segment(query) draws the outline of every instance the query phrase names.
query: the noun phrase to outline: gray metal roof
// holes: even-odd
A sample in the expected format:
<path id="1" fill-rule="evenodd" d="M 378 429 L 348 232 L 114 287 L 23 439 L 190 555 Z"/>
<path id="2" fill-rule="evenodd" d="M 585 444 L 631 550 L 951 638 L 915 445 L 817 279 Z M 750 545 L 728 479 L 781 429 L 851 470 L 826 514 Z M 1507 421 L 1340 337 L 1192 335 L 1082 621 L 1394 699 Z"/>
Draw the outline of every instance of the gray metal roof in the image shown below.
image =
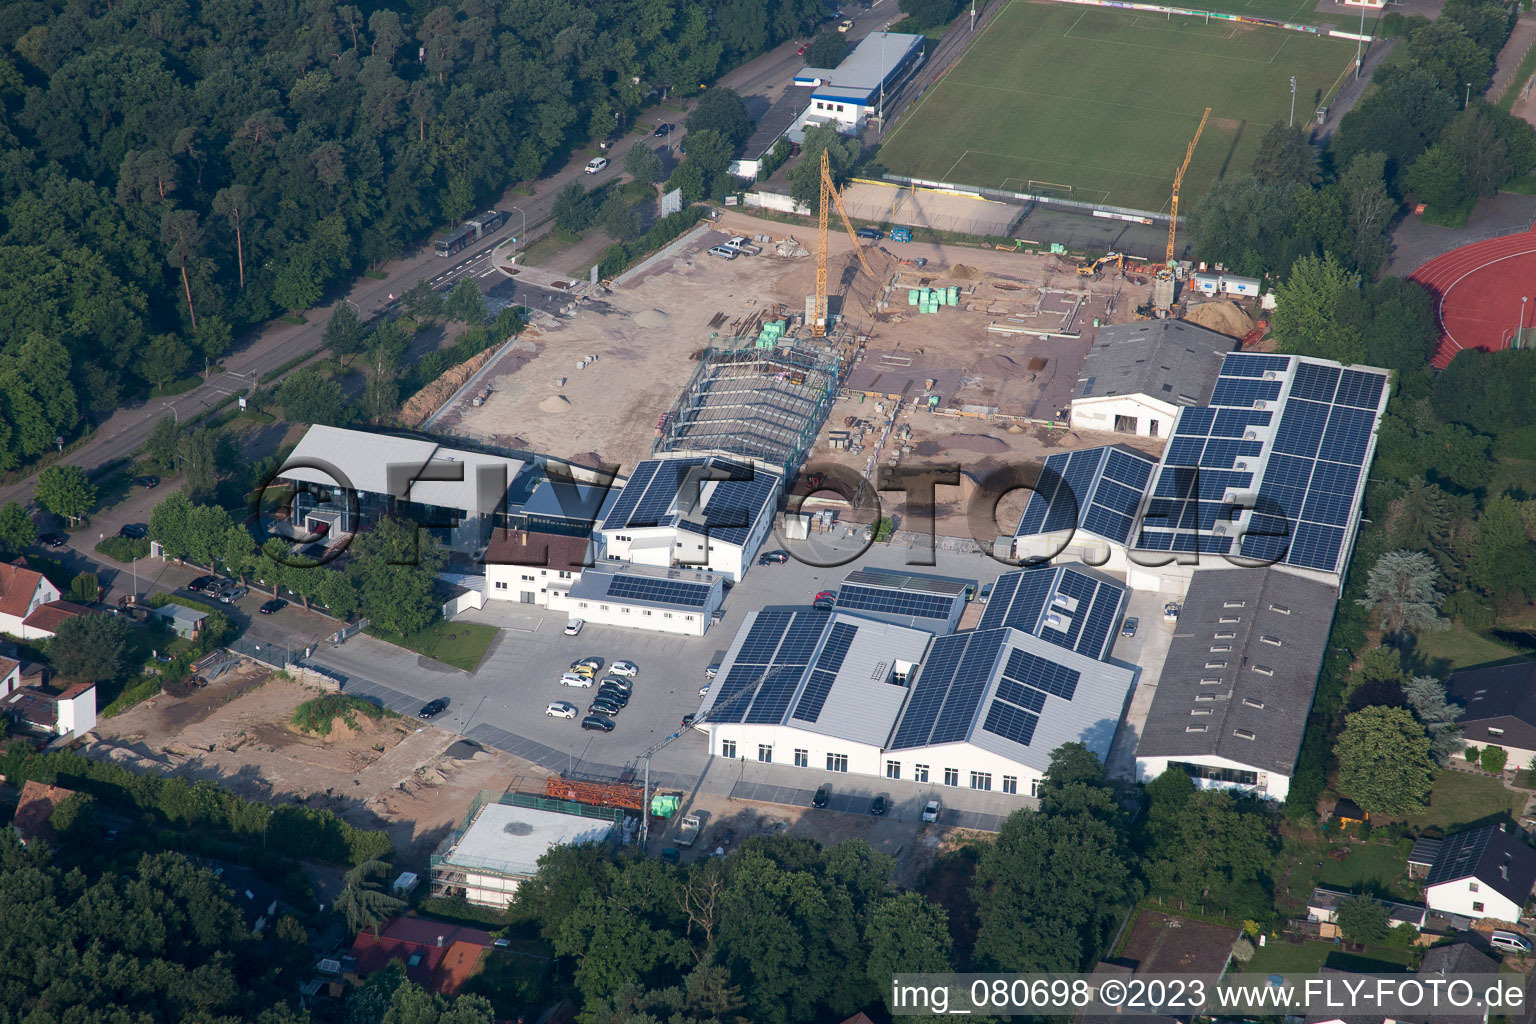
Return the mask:
<path id="1" fill-rule="evenodd" d="M 1225 354 L 1236 348 L 1236 340 L 1186 321 L 1169 319 L 1143 321 L 1101 327 L 1081 369 L 1073 398 L 1085 398 L 1118 395 L 1142 394 L 1175 405 L 1202 405 L 1210 399 Z"/>
<path id="2" fill-rule="evenodd" d="M 795 77 L 796 84 L 805 84 L 814 79 L 820 79 L 822 84 L 816 88 L 816 94 L 865 93 L 875 92 L 901 65 L 912 51 L 922 48 L 926 37 L 916 34 L 875 32 L 867 35 L 835 69 L 804 67 Z"/>
<path id="3" fill-rule="evenodd" d="M 755 160 L 766 155 L 810 106 L 812 89 L 808 86 L 788 86 L 783 95 L 756 121 L 753 133 L 742 148 L 744 159 Z"/>
<path id="4" fill-rule="evenodd" d="M 1216 756 L 1262 771 L 1290 776 L 1300 748 L 1337 599 L 1335 588 L 1271 567 L 1205 569 L 1193 575 L 1136 752 L 1138 757 Z"/>

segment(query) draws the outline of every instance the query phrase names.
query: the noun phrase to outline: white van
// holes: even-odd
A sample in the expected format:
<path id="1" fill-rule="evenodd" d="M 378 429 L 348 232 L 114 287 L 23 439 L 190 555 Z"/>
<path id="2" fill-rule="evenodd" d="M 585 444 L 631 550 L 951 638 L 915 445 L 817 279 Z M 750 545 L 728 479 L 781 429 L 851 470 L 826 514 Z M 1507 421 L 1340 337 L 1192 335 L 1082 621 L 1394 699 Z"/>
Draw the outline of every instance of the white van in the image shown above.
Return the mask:
<path id="1" fill-rule="evenodd" d="M 1494 930 L 1489 937 L 1489 942 L 1492 947 L 1502 952 L 1517 954 L 1527 954 L 1533 949 L 1529 938 L 1514 932 L 1503 930 Z"/>
<path id="2" fill-rule="evenodd" d="M 595 174 L 603 170 L 608 166 L 609 162 L 607 158 L 597 157 L 589 161 L 585 168 L 585 174 Z"/>
<path id="3" fill-rule="evenodd" d="M 711 247 L 708 251 L 711 254 L 724 259 L 733 260 L 740 254 L 738 250 L 727 245 L 722 244 Z"/>

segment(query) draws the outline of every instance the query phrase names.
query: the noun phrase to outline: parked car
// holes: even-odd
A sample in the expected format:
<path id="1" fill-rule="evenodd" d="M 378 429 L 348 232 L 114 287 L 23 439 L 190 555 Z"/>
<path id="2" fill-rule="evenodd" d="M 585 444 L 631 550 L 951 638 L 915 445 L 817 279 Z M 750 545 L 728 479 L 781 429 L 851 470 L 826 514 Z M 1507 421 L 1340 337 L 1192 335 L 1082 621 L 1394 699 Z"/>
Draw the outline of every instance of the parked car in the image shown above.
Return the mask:
<path id="1" fill-rule="evenodd" d="M 697 713 L 689 713 L 681 718 L 680 728 L 687 729 L 692 727 L 697 717 Z"/>
<path id="2" fill-rule="evenodd" d="M 940 802 L 936 799 L 927 802 L 922 813 L 922 821 L 925 823 L 935 823 L 939 814 L 940 808 Z"/>
<path id="3" fill-rule="evenodd" d="M 601 685 L 603 687 L 617 690 L 627 695 L 631 694 L 633 690 L 633 684 L 623 679 L 618 678 L 611 676 L 603 678 Z"/>
<path id="4" fill-rule="evenodd" d="M 635 677 L 638 671 L 637 666 L 632 662 L 624 660 L 614 662 L 609 671 L 611 675 L 629 678 Z"/>
<path id="5" fill-rule="evenodd" d="M 584 620 L 579 618 L 568 620 L 563 630 L 564 634 L 570 636 L 576 636 L 580 634 L 584 625 Z"/>
<path id="6" fill-rule="evenodd" d="M 711 684 L 707 684 L 700 687 L 697 695 L 702 698 L 702 697 L 706 696 L 710 688 Z"/>
<path id="7" fill-rule="evenodd" d="M 1523 954 L 1531 952 L 1532 944 L 1526 936 L 1508 930 L 1493 930 L 1489 936 L 1489 942 L 1492 947 L 1503 952 L 1518 954 Z"/>
<path id="8" fill-rule="evenodd" d="M 854 27 L 854 21 L 851 19 L 845 19 L 839 23 L 837 31 L 841 33 L 846 33 Z"/>
<path id="9" fill-rule="evenodd" d="M 884 238 L 884 233 L 879 229 L 868 227 L 861 227 L 855 231 L 855 235 L 859 238 L 873 240 L 880 240 Z"/>
<path id="10" fill-rule="evenodd" d="M 605 701 L 595 701 L 588 707 L 588 714 L 602 715 L 610 717 L 616 717 L 621 709 L 615 704 Z"/>
<path id="11" fill-rule="evenodd" d="M 608 166 L 609 162 L 607 158 L 597 157 L 589 161 L 584 170 L 585 174 L 595 174 L 600 172 Z"/>
<path id="12" fill-rule="evenodd" d="M 835 606 L 836 594 L 830 591 L 821 591 L 813 599 L 813 607 L 823 610 L 830 610 Z"/>
<path id="13" fill-rule="evenodd" d="M 712 663 L 706 667 L 705 674 L 707 678 L 712 679 L 717 675 L 720 667 L 719 663 Z"/>
<path id="14" fill-rule="evenodd" d="M 546 715 L 550 717 L 573 719 L 578 716 L 579 710 L 576 705 L 565 701 L 555 701 L 548 704 L 546 708 Z"/>
<path id="15" fill-rule="evenodd" d="M 287 606 L 288 602 L 280 598 L 273 598 L 263 603 L 258 609 L 261 615 L 271 615 Z"/>
<path id="16" fill-rule="evenodd" d="M 733 260 L 740 255 L 739 251 L 733 248 L 723 245 L 715 245 L 708 250 L 709 254 L 728 260 Z"/>
<path id="17" fill-rule="evenodd" d="M 199 593 L 217 581 L 219 577 L 212 575 L 205 575 L 197 578 L 192 581 L 187 585 L 186 589 L 194 593 Z"/>
<path id="18" fill-rule="evenodd" d="M 431 719 L 446 710 L 449 703 L 446 698 L 438 698 L 427 703 L 418 711 L 418 716 L 423 719 Z"/>
<path id="19" fill-rule="evenodd" d="M 589 676 L 581 675 L 573 673 L 566 673 L 561 676 L 560 681 L 561 685 L 582 688 L 592 687 L 594 683 L 593 679 Z"/>
<path id="20" fill-rule="evenodd" d="M 626 692 L 613 687 L 599 686 L 594 700 L 605 700 L 616 704 L 621 708 L 627 707 L 630 700 L 630 694 Z"/>
<path id="21" fill-rule="evenodd" d="M 160 478 L 152 475 L 146 475 L 133 478 L 132 484 L 148 489 L 156 488 L 160 482 Z"/>
<path id="22" fill-rule="evenodd" d="M 1135 617 L 1128 617 L 1124 621 L 1121 631 L 1121 636 L 1128 638 L 1135 637 L 1139 626 L 1139 618 Z"/>
<path id="23" fill-rule="evenodd" d="M 877 795 L 873 800 L 870 807 L 870 814 L 877 816 L 884 816 L 888 808 L 886 797 L 882 795 Z"/>
<path id="24" fill-rule="evenodd" d="M 994 584 L 990 582 L 983 585 L 979 591 L 977 600 L 981 604 L 985 605 L 989 600 Z"/>
<path id="25" fill-rule="evenodd" d="M 573 662 L 571 666 L 572 672 L 584 667 L 595 673 L 603 668 L 604 660 L 599 657 L 586 657 Z"/>
<path id="26" fill-rule="evenodd" d="M 588 678 L 595 678 L 596 673 L 589 664 L 577 664 L 571 668 L 570 673 L 584 676 Z"/>
<path id="27" fill-rule="evenodd" d="M 612 732 L 616 726 L 612 719 L 602 715 L 588 715 L 581 723 L 582 729 L 608 732 Z"/>
<path id="28" fill-rule="evenodd" d="M 790 557 L 789 552 L 782 550 L 774 550 L 761 555 L 758 561 L 758 565 L 780 564 L 787 563 Z"/>
<path id="29" fill-rule="evenodd" d="M 672 123 L 660 123 L 653 133 L 653 137 L 658 138 L 662 138 L 671 134 L 675 130 L 676 125 Z"/>
<path id="30" fill-rule="evenodd" d="M 119 537 L 134 539 L 141 539 L 147 537 L 147 527 L 145 524 L 133 523 L 122 525 L 118 533 Z"/>
<path id="31" fill-rule="evenodd" d="M 831 789 L 829 785 L 822 785 L 816 791 L 813 797 L 812 806 L 819 809 L 826 808 L 830 799 Z"/>
<path id="32" fill-rule="evenodd" d="M 40 536 L 39 539 L 42 543 L 51 548 L 57 548 L 66 546 L 69 542 L 69 538 L 67 534 L 60 532 L 52 532 Z"/>
<path id="33" fill-rule="evenodd" d="M 219 596 L 219 600 L 223 603 L 233 604 L 248 594 L 249 592 L 247 588 L 240 586 L 236 586 L 222 592 Z"/>
<path id="34" fill-rule="evenodd" d="M 800 45 L 797 50 L 797 55 L 804 55 L 807 48 L 805 45 Z"/>

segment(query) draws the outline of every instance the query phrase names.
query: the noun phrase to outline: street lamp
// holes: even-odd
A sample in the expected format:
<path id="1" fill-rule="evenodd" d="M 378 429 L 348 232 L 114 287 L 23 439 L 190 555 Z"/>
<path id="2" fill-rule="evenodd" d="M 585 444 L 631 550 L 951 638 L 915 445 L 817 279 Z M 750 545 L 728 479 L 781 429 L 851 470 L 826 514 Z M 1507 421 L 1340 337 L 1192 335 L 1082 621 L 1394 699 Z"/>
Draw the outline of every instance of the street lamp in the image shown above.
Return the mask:
<path id="1" fill-rule="evenodd" d="M 1361 15 L 1361 26 L 1359 34 L 1360 38 L 1357 39 L 1356 77 L 1357 81 L 1361 75 L 1364 26 L 1364 9 L 1362 6 Z"/>
<path id="2" fill-rule="evenodd" d="M 1296 91 L 1296 80 L 1295 76 L 1290 76 L 1290 93 L 1291 97 L 1289 126 L 1294 127 L 1294 107 Z"/>
<path id="3" fill-rule="evenodd" d="M 526 230 L 526 213 L 516 206 L 512 206 L 513 211 L 518 212 L 521 219 L 518 239 L 514 239 L 514 258 L 516 253 L 518 244 L 525 240 Z"/>
<path id="4" fill-rule="evenodd" d="M 1468 108 L 1470 100 L 1470 83 L 1466 83 L 1466 92 L 1464 100 L 1464 111 Z"/>
<path id="5" fill-rule="evenodd" d="M 1523 347 L 1523 334 L 1525 319 L 1526 304 L 1528 300 L 1529 296 L 1522 296 L 1522 301 L 1519 326 L 1515 336 L 1515 347 L 1519 348 Z"/>
<path id="6" fill-rule="evenodd" d="M 172 403 L 161 402 L 162 407 L 169 409 L 173 414 L 173 424 L 179 425 L 179 418 L 175 407 Z"/>
<path id="7" fill-rule="evenodd" d="M 884 130 L 883 106 L 884 90 L 884 85 L 886 74 L 886 66 L 884 62 L 886 39 L 889 31 L 882 30 L 881 47 L 881 60 L 880 64 L 882 77 L 880 85 L 880 91 L 878 113 L 880 124 L 880 132 L 883 137 Z"/>

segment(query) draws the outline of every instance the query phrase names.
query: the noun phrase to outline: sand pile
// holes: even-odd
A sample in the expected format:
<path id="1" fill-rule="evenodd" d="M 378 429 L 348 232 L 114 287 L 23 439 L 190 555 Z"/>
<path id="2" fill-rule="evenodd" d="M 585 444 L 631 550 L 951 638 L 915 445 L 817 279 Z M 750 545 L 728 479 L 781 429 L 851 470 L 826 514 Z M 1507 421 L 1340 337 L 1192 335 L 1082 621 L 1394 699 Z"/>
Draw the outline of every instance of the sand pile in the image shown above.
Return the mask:
<path id="1" fill-rule="evenodd" d="M 1188 321 L 1207 328 L 1239 339 L 1254 328 L 1254 321 L 1232 302 L 1227 300 L 1221 300 L 1190 307 L 1184 318 Z"/>
<path id="2" fill-rule="evenodd" d="M 978 270 L 971 266 L 963 264 L 956 264 L 951 268 L 949 276 L 954 279 L 961 280 L 975 280 L 979 278 L 980 274 Z"/>
<path id="3" fill-rule="evenodd" d="M 546 413 L 560 413 L 570 410 L 570 401 L 562 395 L 552 395 L 547 397 L 539 403 L 540 410 Z"/>
<path id="4" fill-rule="evenodd" d="M 982 359 L 974 366 L 975 372 L 986 376 L 1003 379 L 1010 379 L 1018 375 L 1021 371 L 1017 363 L 1009 357 L 999 354 L 993 354 Z"/>
<path id="5" fill-rule="evenodd" d="M 670 320 L 667 314 L 657 309 L 647 309 L 636 313 L 633 318 L 639 326 L 654 329 L 663 328 L 667 326 Z"/>

